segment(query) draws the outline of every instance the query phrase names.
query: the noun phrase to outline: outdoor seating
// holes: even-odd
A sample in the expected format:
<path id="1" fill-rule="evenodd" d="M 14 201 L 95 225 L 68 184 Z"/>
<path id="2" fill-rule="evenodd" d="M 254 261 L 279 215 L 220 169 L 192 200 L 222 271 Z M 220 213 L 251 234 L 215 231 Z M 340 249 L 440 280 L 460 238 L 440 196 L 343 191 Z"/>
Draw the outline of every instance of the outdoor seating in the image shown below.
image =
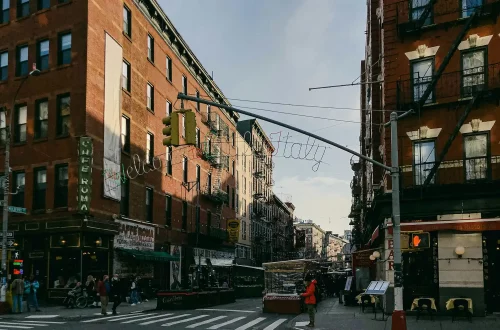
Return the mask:
<path id="1" fill-rule="evenodd" d="M 463 298 L 458 298 L 453 301 L 452 322 L 454 322 L 455 318 L 461 315 L 464 315 L 470 321 L 468 322 L 472 322 L 472 314 L 470 310 L 469 309 L 469 302 L 467 299 Z"/>
<path id="2" fill-rule="evenodd" d="M 433 304 L 432 300 L 428 298 L 419 298 L 417 304 L 418 302 L 417 313 L 417 321 L 418 321 L 422 313 L 427 311 L 430 316 L 431 320 L 433 320 L 433 316 L 434 312 L 433 307 L 432 309 Z"/>
<path id="3" fill-rule="evenodd" d="M 364 314 L 365 307 L 371 306 L 371 305 L 375 306 L 374 305 L 372 302 L 373 299 L 372 298 L 370 295 L 361 295 L 361 310 Z"/>

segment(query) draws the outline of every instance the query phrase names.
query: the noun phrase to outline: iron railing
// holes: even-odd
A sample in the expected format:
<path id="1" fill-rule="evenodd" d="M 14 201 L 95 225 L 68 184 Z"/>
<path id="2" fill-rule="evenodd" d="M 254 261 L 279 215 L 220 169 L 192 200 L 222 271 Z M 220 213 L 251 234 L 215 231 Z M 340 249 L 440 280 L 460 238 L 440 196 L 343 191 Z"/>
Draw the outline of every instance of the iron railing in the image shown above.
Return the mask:
<path id="1" fill-rule="evenodd" d="M 500 89 L 500 63 L 496 63 L 490 65 L 471 68 L 442 74 L 436 84 L 434 89 L 425 104 L 432 104 L 436 103 L 443 104 L 457 101 L 461 99 L 468 98 L 479 92 L 490 91 Z M 432 81 L 433 77 L 432 75 L 422 77 L 418 77 L 411 75 L 404 75 L 397 83 L 397 90 L 398 108 L 402 110 L 408 109 L 414 105 L 418 101 Z"/>

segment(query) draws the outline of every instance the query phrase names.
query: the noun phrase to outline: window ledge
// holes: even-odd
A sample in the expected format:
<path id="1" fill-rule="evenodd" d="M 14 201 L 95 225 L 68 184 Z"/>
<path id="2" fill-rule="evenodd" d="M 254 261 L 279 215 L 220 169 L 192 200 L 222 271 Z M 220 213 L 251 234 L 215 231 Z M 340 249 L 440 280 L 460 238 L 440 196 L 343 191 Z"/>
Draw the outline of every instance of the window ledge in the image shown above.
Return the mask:
<path id="1" fill-rule="evenodd" d="M 7 80 L 4 80 L 0 81 L 0 85 L 7 84 L 8 82 L 8 77 Z"/>
<path id="2" fill-rule="evenodd" d="M 35 209 L 37 210 L 33 210 L 32 209 L 31 214 L 35 215 L 36 214 L 43 214 L 47 213 L 46 210 L 47 209 Z"/>
<path id="3" fill-rule="evenodd" d="M 25 20 L 31 17 L 31 13 L 27 15 L 22 17 L 16 18 L 17 19 L 13 22 L 19 22 L 23 20 Z"/>
<path id="4" fill-rule="evenodd" d="M 172 86 L 173 84 L 172 80 L 167 77 L 166 76 L 166 81 L 170 83 Z"/>
<path id="5" fill-rule="evenodd" d="M 72 0 L 62 3 L 60 3 L 56 5 L 57 8 L 62 7 L 66 5 L 68 5 L 72 3 Z"/>
<path id="6" fill-rule="evenodd" d="M 33 140 L 33 144 L 44 142 L 47 142 L 48 141 L 48 137 L 45 137 L 41 138 L 36 138 Z"/>
<path id="7" fill-rule="evenodd" d="M 67 206 L 63 206 L 61 207 L 53 207 L 55 208 L 51 211 L 54 212 L 61 212 L 68 211 L 68 207 Z"/>
<path id="8" fill-rule="evenodd" d="M 9 21 L 2 23 L 0 23 L 0 28 L 1 28 L 10 24 L 11 23 L 10 19 Z"/>
<path id="9" fill-rule="evenodd" d="M 38 10 L 33 14 L 36 15 L 37 15 L 45 13 L 51 10 L 50 7 L 48 8 L 46 8 Z"/>
<path id="10" fill-rule="evenodd" d="M 26 75 L 18 76 L 17 75 L 14 77 L 14 81 L 19 81 L 26 78 L 28 75 L 29 74 L 24 74 Z"/>
<path id="11" fill-rule="evenodd" d="M 124 151 L 122 148 L 122 154 L 126 155 L 130 157 L 131 155 L 130 151 Z"/>
<path id="12" fill-rule="evenodd" d="M 56 140 L 61 139 L 67 138 L 70 137 L 70 134 L 67 134 L 63 135 L 59 135 L 55 137 Z"/>
<path id="13" fill-rule="evenodd" d="M 130 36 L 124 31 L 122 31 L 122 33 L 125 37 L 125 38 L 131 42 L 132 42 L 131 36 Z"/>
<path id="14" fill-rule="evenodd" d="M 57 66 L 56 70 L 59 70 L 67 68 L 72 66 L 72 63 L 67 63 L 69 64 L 61 64 Z"/>
<path id="15" fill-rule="evenodd" d="M 155 65 L 155 64 L 153 60 L 151 60 L 148 56 L 147 58 L 148 62 L 150 62 L 154 67 Z"/>
<path id="16" fill-rule="evenodd" d="M 153 114 L 155 114 L 154 110 L 150 109 L 151 108 L 146 107 L 147 111 Z"/>
<path id="17" fill-rule="evenodd" d="M 11 145 L 14 147 L 23 146 L 27 144 L 27 142 L 25 141 L 21 142 L 16 142 Z"/>
<path id="18" fill-rule="evenodd" d="M 122 91 L 126 94 L 131 97 L 131 92 L 126 89 L 122 87 Z"/>

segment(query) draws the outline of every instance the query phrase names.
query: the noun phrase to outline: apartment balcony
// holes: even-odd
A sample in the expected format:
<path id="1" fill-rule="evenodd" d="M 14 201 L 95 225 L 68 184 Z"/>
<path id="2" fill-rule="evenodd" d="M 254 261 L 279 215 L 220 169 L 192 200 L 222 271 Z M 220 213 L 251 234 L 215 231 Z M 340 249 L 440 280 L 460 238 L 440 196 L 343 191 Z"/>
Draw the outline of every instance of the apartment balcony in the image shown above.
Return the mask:
<path id="1" fill-rule="evenodd" d="M 202 148 L 202 155 L 203 159 L 209 162 L 213 167 L 222 168 L 229 168 L 229 156 L 224 154 L 220 149 L 215 143 L 204 142 Z"/>
<path id="2" fill-rule="evenodd" d="M 214 113 L 210 113 L 210 114 L 203 113 L 202 115 L 201 113 L 202 118 L 202 122 L 206 124 L 209 128 L 211 133 L 215 135 L 221 136 L 228 136 L 229 132 L 229 128 L 227 124 L 222 120 L 221 121 L 220 116 L 219 116 Z"/>
<path id="3" fill-rule="evenodd" d="M 467 18 L 471 16 L 475 10 L 479 10 L 479 19 L 492 19 L 491 23 L 496 22 L 500 9 L 500 0 L 470 0 L 465 3 L 463 1 L 423 0 L 405 0 L 396 3 L 396 20 L 398 28 L 398 34 L 401 38 L 411 35 L 417 35 L 423 31 L 439 28 L 447 28 L 465 22 Z"/>
<path id="4" fill-rule="evenodd" d="M 469 102 L 472 97 L 478 93 L 483 93 L 482 97 L 498 96 L 500 89 L 500 63 L 496 63 L 490 65 L 471 68 L 453 72 L 445 73 L 438 80 L 424 107 L 431 107 L 445 104 L 461 102 Z M 399 110 L 408 110 L 413 109 L 414 105 L 418 101 L 432 81 L 433 76 L 417 77 L 406 75 L 397 82 L 397 101 Z"/>
<path id="5" fill-rule="evenodd" d="M 227 192 L 219 188 L 211 187 L 210 189 L 206 189 L 206 190 L 202 192 L 202 195 L 206 197 L 208 199 L 216 203 L 228 203 L 229 199 Z"/>
<path id="6" fill-rule="evenodd" d="M 255 147 L 253 151 L 254 156 L 259 160 L 264 160 L 266 157 L 266 153 L 265 155 L 264 148 L 262 147 Z"/>
<path id="7" fill-rule="evenodd" d="M 254 177 L 258 179 L 265 179 L 266 175 L 266 173 L 262 170 L 258 170 L 253 173 Z"/>

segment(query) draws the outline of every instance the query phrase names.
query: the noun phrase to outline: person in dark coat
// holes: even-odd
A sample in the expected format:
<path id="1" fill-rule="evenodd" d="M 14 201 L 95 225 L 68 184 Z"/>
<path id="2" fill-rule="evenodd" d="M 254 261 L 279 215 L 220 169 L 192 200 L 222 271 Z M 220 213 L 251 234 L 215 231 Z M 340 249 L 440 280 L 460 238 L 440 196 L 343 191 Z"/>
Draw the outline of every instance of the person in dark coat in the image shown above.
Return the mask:
<path id="1" fill-rule="evenodd" d="M 124 294 L 123 290 L 124 291 L 122 283 L 117 274 L 114 274 L 114 275 L 111 281 L 111 286 L 110 295 L 111 299 L 113 302 L 112 311 L 113 315 L 117 314 L 116 310 L 119 305 L 120 305 L 122 301 L 122 297 Z"/>

